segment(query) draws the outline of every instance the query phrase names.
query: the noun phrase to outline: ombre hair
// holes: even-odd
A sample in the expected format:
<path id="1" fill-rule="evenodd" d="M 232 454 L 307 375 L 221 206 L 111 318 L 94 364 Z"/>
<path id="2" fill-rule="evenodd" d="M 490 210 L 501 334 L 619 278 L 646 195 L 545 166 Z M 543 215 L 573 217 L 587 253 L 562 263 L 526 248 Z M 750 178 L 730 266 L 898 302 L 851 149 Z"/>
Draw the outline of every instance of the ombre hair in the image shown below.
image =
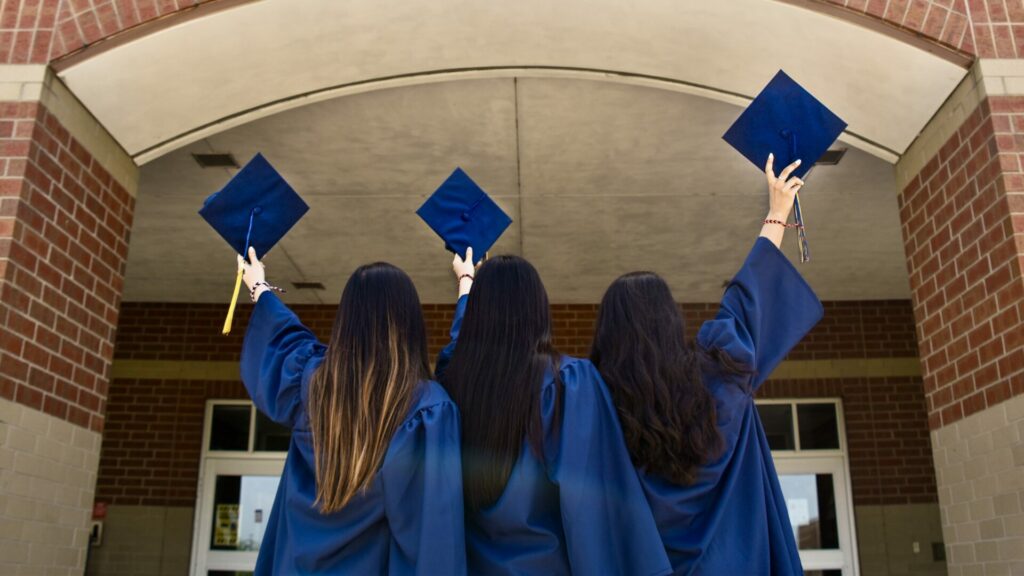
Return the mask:
<path id="1" fill-rule="evenodd" d="M 317 502 L 322 513 L 339 511 L 355 496 L 369 487 L 382 463 L 394 433 L 406 416 L 419 383 L 429 378 L 426 333 L 419 298 L 413 282 L 402 270 L 388 263 L 375 263 L 360 267 L 352 274 L 343 291 L 324 361 L 310 380 L 308 409 L 315 459 Z"/>

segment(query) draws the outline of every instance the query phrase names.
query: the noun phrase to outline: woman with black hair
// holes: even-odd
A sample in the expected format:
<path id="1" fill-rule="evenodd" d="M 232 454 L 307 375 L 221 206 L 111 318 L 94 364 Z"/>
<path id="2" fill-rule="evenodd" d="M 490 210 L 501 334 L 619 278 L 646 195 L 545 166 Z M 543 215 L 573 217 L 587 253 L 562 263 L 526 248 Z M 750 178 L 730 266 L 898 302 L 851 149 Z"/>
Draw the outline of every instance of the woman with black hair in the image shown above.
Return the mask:
<path id="1" fill-rule="evenodd" d="M 786 168 L 776 179 L 770 155 L 765 171 L 770 191 L 770 209 L 760 235 L 743 266 L 727 287 L 717 317 L 701 326 L 695 344 L 685 343 L 682 316 L 664 280 L 650 272 L 628 274 L 614 281 L 601 302 L 591 357 L 611 390 L 632 457 L 638 471 L 675 575 L 803 574 L 797 548 L 767 441 L 752 396 L 785 355 L 822 318 L 822 306 L 813 292 L 779 249 L 795 194 L 803 184 L 799 178 L 788 178 L 800 161 Z"/>
<path id="2" fill-rule="evenodd" d="M 293 430 L 287 458 L 256 566 L 256 574 L 325 574 L 458 575 L 466 572 L 458 410 L 441 386 L 430 380 L 425 327 L 419 298 L 411 279 L 400 269 L 384 262 L 362 266 L 353 273 L 343 291 L 328 346 L 324 346 L 272 292 L 253 249 L 248 262 L 238 259 L 255 304 L 249 323 L 241 359 L 241 377 L 257 408 L 271 419 Z"/>
<path id="3" fill-rule="evenodd" d="M 504 575 L 618 574 L 648 576 L 671 571 L 653 519 L 630 459 L 608 391 L 591 362 L 560 355 L 551 344 L 550 313 L 546 291 L 535 268 L 519 256 L 499 256 L 488 260 L 474 273 L 471 248 L 464 261 L 457 254 L 452 265 L 461 287 L 452 330 L 452 340 L 438 358 L 437 375 L 461 410 L 463 426 L 463 479 L 467 517 L 466 533 L 469 570 L 472 574 Z"/>

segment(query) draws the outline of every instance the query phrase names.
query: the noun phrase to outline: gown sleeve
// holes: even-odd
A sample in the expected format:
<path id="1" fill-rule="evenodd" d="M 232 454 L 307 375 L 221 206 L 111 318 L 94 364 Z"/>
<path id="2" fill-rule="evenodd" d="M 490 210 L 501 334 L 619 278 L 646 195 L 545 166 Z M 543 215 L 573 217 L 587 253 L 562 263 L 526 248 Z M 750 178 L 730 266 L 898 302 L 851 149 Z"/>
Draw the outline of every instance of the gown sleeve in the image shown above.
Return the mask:
<path id="1" fill-rule="evenodd" d="M 751 393 L 756 390 L 790 351 L 823 316 L 823 307 L 813 291 L 782 252 L 770 240 L 758 238 L 742 267 L 727 287 L 716 318 L 703 324 L 698 334 L 698 343 L 706 349 L 720 349 L 741 364 L 755 371 L 751 383 Z"/>
<path id="2" fill-rule="evenodd" d="M 467 293 L 459 298 L 456 305 L 452 325 L 450 331 L 450 341 L 441 351 L 438 356 L 435 366 L 435 379 L 441 381 L 443 375 L 454 353 L 458 337 L 469 296 Z"/>
<path id="3" fill-rule="evenodd" d="M 457 409 L 450 399 L 419 410 L 403 424 L 396 433 L 382 472 L 385 511 L 393 539 L 389 562 L 389 573 L 393 575 L 465 575 L 466 567 L 459 417 Z"/>
<path id="4" fill-rule="evenodd" d="M 558 384 L 545 387 L 542 407 L 546 424 L 545 455 L 551 480 L 558 485 L 562 521 L 566 540 L 567 554 L 573 574 L 627 574 L 645 576 L 670 573 L 671 568 L 654 519 L 631 461 L 611 398 L 596 368 L 587 360 L 568 360 L 560 372 L 565 396 L 560 403 L 554 398 Z M 562 405 L 561 422 L 552 426 L 556 406 Z"/>
<path id="5" fill-rule="evenodd" d="M 283 425 L 294 427 L 304 412 L 302 385 L 304 374 L 313 364 L 311 360 L 319 360 L 324 356 L 325 347 L 319 343 L 315 335 L 301 323 L 297 316 L 274 294 L 267 292 L 260 297 L 252 313 L 244 340 L 240 367 L 241 377 L 256 407 L 272 420 Z"/>

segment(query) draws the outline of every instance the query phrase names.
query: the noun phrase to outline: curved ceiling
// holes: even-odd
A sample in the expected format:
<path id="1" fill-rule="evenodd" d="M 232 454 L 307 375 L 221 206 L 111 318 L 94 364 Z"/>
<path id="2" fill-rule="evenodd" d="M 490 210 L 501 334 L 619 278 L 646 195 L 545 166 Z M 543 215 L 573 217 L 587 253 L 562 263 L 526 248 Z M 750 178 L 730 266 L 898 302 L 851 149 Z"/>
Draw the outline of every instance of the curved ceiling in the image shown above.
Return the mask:
<path id="1" fill-rule="evenodd" d="M 787 71 L 849 122 L 849 142 L 891 162 L 904 151 L 965 73 L 962 68 L 908 44 L 833 17 L 774 0 L 646 0 L 626 3 L 619 0 L 523 0 L 501 3 L 460 0 L 413 2 L 394 0 L 263 0 L 184 22 L 87 58 L 59 72 L 65 83 L 136 160 L 143 163 L 201 138 L 284 110 L 340 95 L 389 87 L 479 76 L 592 76 L 695 93 L 737 104 L 758 91 L 779 67 Z"/>
<path id="2" fill-rule="evenodd" d="M 353 268 L 376 259 L 390 261 L 410 273 L 424 302 L 450 302 L 455 293 L 450 270 L 451 256 L 414 210 L 459 163 L 515 220 L 493 251 L 525 255 L 539 268 L 553 302 L 597 302 L 613 277 L 637 269 L 656 270 L 666 278 L 678 299 L 708 303 L 720 298 L 722 283 L 733 275 L 756 236 L 767 209 L 764 176 L 719 138 L 735 117 L 735 106 L 706 98 L 641 87 L 571 79 L 531 78 L 471 80 L 396 88 L 329 100 L 266 117 L 192 143 L 143 166 L 127 269 L 125 300 L 225 302 L 234 278 L 234 258 L 216 233 L 195 213 L 207 195 L 223 186 L 234 171 L 198 168 L 191 152 L 232 152 L 241 162 L 262 151 L 311 206 L 311 210 L 266 258 L 270 280 L 289 288 L 288 301 L 334 303 Z M 823 300 L 909 298 L 892 165 L 861 151 L 849 150 L 839 165 L 815 167 L 803 196 L 813 261 L 799 268 Z M 325 291 L 290 291 L 294 281 L 323 282 Z M 789 233 L 783 251 L 792 257 L 797 253 L 796 237 Z"/>

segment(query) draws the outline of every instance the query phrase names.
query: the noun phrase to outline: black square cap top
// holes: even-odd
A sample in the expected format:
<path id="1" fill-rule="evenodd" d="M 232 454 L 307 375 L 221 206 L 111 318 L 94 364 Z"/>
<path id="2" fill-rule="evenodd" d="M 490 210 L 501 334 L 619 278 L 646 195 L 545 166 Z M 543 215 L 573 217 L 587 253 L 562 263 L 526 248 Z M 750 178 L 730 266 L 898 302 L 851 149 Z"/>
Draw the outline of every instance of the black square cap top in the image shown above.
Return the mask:
<path id="1" fill-rule="evenodd" d="M 769 153 L 774 154 L 774 169 L 777 175 L 784 168 L 798 159 L 803 163 L 791 174 L 802 179 L 848 125 L 781 70 L 750 104 L 723 136 L 725 140 L 760 169 L 764 170 Z"/>
<path id="2" fill-rule="evenodd" d="M 469 246 L 474 250 L 474 263 L 479 262 L 511 223 L 511 218 L 460 168 L 456 168 L 416 212 L 444 241 L 446 249 L 464 257 Z"/>
<path id="3" fill-rule="evenodd" d="M 257 257 L 261 259 L 292 227 L 308 210 L 308 206 L 261 154 L 256 154 L 222 189 L 207 198 L 199 213 L 228 243 L 238 253 L 248 257 L 247 248 L 251 246 L 256 250 Z"/>

